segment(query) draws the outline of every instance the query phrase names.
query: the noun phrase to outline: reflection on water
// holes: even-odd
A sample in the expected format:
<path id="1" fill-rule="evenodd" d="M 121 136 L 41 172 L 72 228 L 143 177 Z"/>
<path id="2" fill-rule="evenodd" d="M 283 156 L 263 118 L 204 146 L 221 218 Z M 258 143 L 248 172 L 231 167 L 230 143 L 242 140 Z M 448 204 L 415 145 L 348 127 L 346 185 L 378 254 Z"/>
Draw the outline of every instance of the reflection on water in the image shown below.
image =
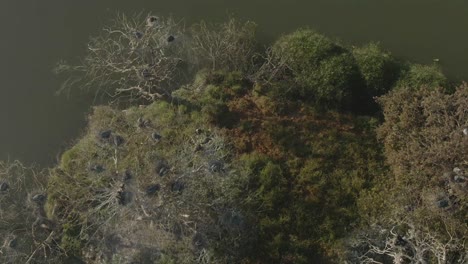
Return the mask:
<path id="1" fill-rule="evenodd" d="M 28 162 L 35 161 L 43 164 L 53 162 L 56 155 L 78 135 L 85 121 L 85 116 L 93 97 L 74 94 L 69 98 L 53 96 L 61 84 L 51 72 L 51 68 L 60 59 L 75 60 L 84 53 L 88 36 L 97 33 L 103 22 L 118 11 L 133 13 L 142 11 L 165 15 L 172 14 L 190 21 L 202 19 L 209 20 L 219 20 L 232 13 L 242 18 L 256 21 L 260 26 L 262 38 L 267 41 L 284 32 L 288 32 L 298 27 L 308 25 L 332 36 L 340 38 L 351 45 L 371 41 L 379 41 L 396 55 L 413 59 L 418 62 L 429 63 L 438 58 L 445 72 L 451 77 L 468 79 L 464 66 L 468 64 L 468 37 L 466 26 L 468 22 L 468 2 L 424 0 L 407 1 L 339 0 L 239 0 L 235 1 L 207 0 L 174 0 L 170 1 L 120 0 L 79 1 L 69 0 L 26 1 L 2 0 L 0 4 L 0 31 L 2 35 L 0 45 L 0 159 L 20 159 Z"/>

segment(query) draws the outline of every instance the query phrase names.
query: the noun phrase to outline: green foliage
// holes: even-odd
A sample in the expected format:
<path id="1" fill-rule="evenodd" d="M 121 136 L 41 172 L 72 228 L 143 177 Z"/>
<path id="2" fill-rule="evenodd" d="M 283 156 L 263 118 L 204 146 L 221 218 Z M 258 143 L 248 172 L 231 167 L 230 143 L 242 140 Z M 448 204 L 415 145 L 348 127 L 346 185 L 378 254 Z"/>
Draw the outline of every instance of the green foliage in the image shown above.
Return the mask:
<path id="1" fill-rule="evenodd" d="M 253 153 L 239 157 L 245 174 L 248 178 L 248 187 L 249 193 L 246 200 L 246 212 L 250 213 L 252 218 L 256 219 L 257 226 L 256 227 L 261 243 L 256 246 L 255 255 L 250 256 L 253 259 L 260 258 L 260 259 L 273 261 L 281 259 L 281 255 L 284 254 L 288 247 L 286 234 L 281 231 L 288 223 L 287 213 L 284 209 L 288 202 L 287 181 L 286 175 L 282 170 L 281 166 L 266 156 Z"/>
<path id="2" fill-rule="evenodd" d="M 450 90 L 448 81 L 437 65 L 421 65 L 397 61 L 389 52 L 382 50 L 378 44 L 371 43 L 362 47 L 354 48 L 350 51 L 336 42 L 310 29 L 301 29 L 278 39 L 267 53 L 267 59 L 264 65 L 260 68 L 257 76 L 258 82 L 254 90 L 261 95 L 266 95 L 276 98 L 286 98 L 311 102 L 318 109 L 344 109 L 351 110 L 356 113 L 375 113 L 377 106 L 372 98 L 385 94 L 394 87 L 406 87 L 410 89 L 419 89 L 422 85 L 430 88 L 437 87 L 446 87 Z"/>
<path id="3" fill-rule="evenodd" d="M 173 93 L 174 96 L 180 99 L 185 100 L 191 104 L 199 108 L 205 119 L 208 123 L 217 124 L 223 127 L 231 127 L 238 122 L 238 118 L 237 114 L 229 110 L 228 102 L 234 98 L 242 96 L 247 93 L 251 85 L 243 76 L 240 72 L 211 71 L 203 70 L 198 73 L 193 84 L 185 86 Z"/>
<path id="4" fill-rule="evenodd" d="M 260 241 L 265 241 L 258 246 L 257 255 L 253 259 L 272 262 L 299 263 L 310 263 L 314 261 L 326 261 L 326 251 L 335 249 L 339 239 L 344 237 L 351 230 L 350 225 L 357 224 L 360 217 L 357 204 L 361 193 L 373 186 L 373 181 L 386 172 L 381 151 L 372 132 L 375 120 L 367 118 L 353 118 L 347 122 L 344 116 L 329 114 L 326 119 L 328 123 L 336 122 L 334 118 L 342 119 L 341 123 L 354 125 L 354 131 L 341 132 L 332 126 L 315 126 L 320 120 L 313 119 L 297 122 L 282 122 L 272 120 L 262 128 L 271 136 L 275 146 L 281 149 L 280 157 L 276 158 L 255 152 L 241 156 L 242 165 L 249 180 L 248 188 L 249 192 L 246 202 L 247 212 L 254 213 L 257 220 L 256 225 Z"/>
<path id="5" fill-rule="evenodd" d="M 378 43 L 371 43 L 361 47 L 357 47 L 353 49 L 353 54 L 359 67 L 361 73 L 365 80 L 367 89 L 366 93 L 370 96 L 379 96 L 384 94 L 392 88 L 399 75 L 399 69 L 397 61 L 393 57 L 390 52 L 383 50 Z"/>
<path id="6" fill-rule="evenodd" d="M 375 179 L 382 176 L 386 172 L 380 147 L 377 143 L 373 132 L 378 123 L 375 118 L 347 116 L 335 112 L 317 113 L 305 104 L 292 102 L 285 99 L 257 95 L 249 93 L 240 96 L 230 87 L 242 84 L 241 78 L 235 78 L 236 82 L 228 81 L 231 74 L 217 72 L 204 75 L 207 81 L 198 81 L 201 85 L 185 88 L 192 89 L 193 93 L 184 92 L 193 103 L 198 104 L 204 113 L 214 118 L 216 112 L 220 113 L 216 119 L 209 119 L 214 125 L 227 128 L 232 140 L 236 146 L 243 146 L 245 137 L 254 137 L 255 143 L 250 148 L 255 152 L 240 156 L 235 168 L 243 168 L 240 172 L 246 179 L 248 193 L 238 193 L 238 199 L 243 201 L 243 208 L 248 218 L 253 219 L 256 234 L 259 242 L 250 260 L 274 262 L 299 263 L 308 263 L 318 259 L 325 261 L 326 252 L 335 248 L 338 241 L 349 232 L 351 224 L 357 224 L 362 213 L 358 211 L 357 203 L 360 198 L 360 193 L 372 187 Z M 225 123 L 229 115 L 220 111 L 211 111 L 217 107 L 238 115 L 239 120 L 226 127 Z M 266 149 L 267 153 L 261 154 L 257 152 Z M 363 205 L 363 211 L 368 210 Z"/>
<path id="7" fill-rule="evenodd" d="M 339 46 L 330 39 L 323 35 L 308 29 L 300 29 L 288 35 L 282 36 L 273 46 L 274 53 L 288 61 L 293 69 L 300 69 L 313 66 L 319 64 L 324 59 L 343 52 L 343 48 Z"/>
<path id="8" fill-rule="evenodd" d="M 432 89 L 441 87 L 448 88 L 448 81 L 442 72 L 439 66 L 435 65 L 410 64 L 406 70 L 402 74 L 402 75 L 396 84 L 396 87 L 409 89 L 416 90 L 424 88 L 428 88 Z"/>
<path id="9" fill-rule="evenodd" d="M 122 111 L 106 107 L 96 107 L 89 119 L 90 123 L 86 135 L 70 150 L 65 152 L 58 167 L 53 170 L 49 183 L 49 197 L 47 208 L 51 208 L 49 214 L 58 220 L 63 230 L 60 246 L 69 254 L 89 258 L 94 254 L 109 254 L 114 257 L 137 258 L 140 254 L 147 255 L 139 244 L 151 245 L 151 252 L 165 251 L 178 263 L 191 263 L 204 252 L 221 252 L 216 255 L 210 255 L 211 263 L 229 262 L 240 257 L 244 245 L 236 242 L 240 238 L 244 239 L 245 244 L 249 244 L 248 232 L 244 226 L 233 227 L 217 220 L 228 212 L 234 212 L 243 218 L 231 196 L 243 187 L 235 181 L 236 177 L 231 170 L 228 146 L 216 130 L 209 127 L 192 112 L 189 116 L 186 109 L 163 102 L 157 102 L 143 108 L 132 108 Z M 122 241 L 110 247 L 101 243 L 102 238 L 112 240 L 114 236 L 122 237 Z M 193 246 L 195 236 L 200 236 L 199 246 Z M 158 257 L 151 253 L 147 258 L 156 261 Z M 121 253 L 112 253 L 114 247 L 121 248 Z M 235 252 L 228 253 L 227 248 L 238 248 Z M 112 131 L 107 136 L 103 131 Z M 135 247 L 126 247 L 130 243 Z M 117 143 L 117 138 L 123 139 Z"/>
<path id="10" fill-rule="evenodd" d="M 350 95 L 354 86 L 359 79 L 356 66 L 353 57 L 348 53 L 338 55 L 325 59 L 319 64 L 319 69 L 312 73 L 309 71 L 313 69 L 307 69 L 298 77 L 299 83 L 310 88 L 305 88 L 304 94 L 314 97 L 316 101 L 326 103 L 326 106 L 333 106 L 344 102 Z"/>
<path id="11" fill-rule="evenodd" d="M 75 224 L 73 224 L 73 220 L 72 222 L 69 222 L 62 225 L 62 236 L 60 244 L 61 248 L 70 255 L 78 256 L 80 255 L 84 245 L 80 235 L 81 227 Z"/>
<path id="12" fill-rule="evenodd" d="M 174 258 L 171 257 L 166 255 L 162 255 L 161 259 L 160 259 L 159 263 L 164 264 L 176 264 L 176 260 L 175 262 Z"/>
<path id="13" fill-rule="evenodd" d="M 256 182 L 257 186 L 257 195 L 262 201 L 263 206 L 265 206 L 265 210 L 273 210 L 279 207 L 282 203 L 286 202 L 286 198 L 287 194 L 284 189 L 287 185 L 287 180 L 279 165 L 270 161 L 262 167 L 261 171 L 257 174 L 252 175 L 252 181 Z"/>
<path id="14" fill-rule="evenodd" d="M 311 100 L 320 106 L 330 107 L 334 107 L 338 106 L 346 100 L 359 82 L 360 77 L 356 63 L 351 53 L 336 43 L 324 36 L 314 31 L 307 29 L 303 29 L 282 37 L 276 41 L 272 48 L 274 58 L 285 62 L 292 71 L 296 83 L 292 84 L 293 94 Z"/>

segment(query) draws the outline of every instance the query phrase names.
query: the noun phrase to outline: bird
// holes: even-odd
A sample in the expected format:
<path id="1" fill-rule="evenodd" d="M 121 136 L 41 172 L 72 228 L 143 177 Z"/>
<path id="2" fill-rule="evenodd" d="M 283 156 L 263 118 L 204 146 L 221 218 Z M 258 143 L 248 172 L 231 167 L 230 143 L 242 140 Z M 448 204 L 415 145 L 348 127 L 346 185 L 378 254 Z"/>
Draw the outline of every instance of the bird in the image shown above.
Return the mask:
<path id="1" fill-rule="evenodd" d="M 152 139 L 157 142 L 159 142 L 161 140 L 162 136 L 156 132 L 153 132 L 152 135 Z"/>
<path id="2" fill-rule="evenodd" d="M 1 182 L 0 185 L 0 191 L 3 192 L 7 191 L 9 187 L 9 184 L 6 182 Z"/>
<path id="3" fill-rule="evenodd" d="M 137 39 L 141 39 L 144 35 L 142 32 L 136 31 L 135 30 L 134 35 Z"/>
<path id="4" fill-rule="evenodd" d="M 146 21 L 147 28 L 148 27 L 153 27 L 157 24 L 158 18 L 155 16 L 149 16 Z"/>

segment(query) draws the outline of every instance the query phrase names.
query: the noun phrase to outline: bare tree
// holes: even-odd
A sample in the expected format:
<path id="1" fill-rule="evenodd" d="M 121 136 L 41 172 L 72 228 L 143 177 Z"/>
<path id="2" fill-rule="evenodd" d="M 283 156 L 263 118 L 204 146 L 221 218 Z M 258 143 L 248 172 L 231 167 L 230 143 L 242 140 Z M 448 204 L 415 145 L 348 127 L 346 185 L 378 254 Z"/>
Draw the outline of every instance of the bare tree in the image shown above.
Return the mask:
<path id="1" fill-rule="evenodd" d="M 259 57 L 263 62 L 259 68 L 255 73 L 250 76 L 250 79 L 256 82 L 261 84 L 270 85 L 274 82 L 277 82 L 292 74 L 292 70 L 290 66 L 289 66 L 285 57 L 280 56 L 273 51 L 271 47 L 266 50 L 265 55 Z"/>
<path id="2" fill-rule="evenodd" d="M 74 66 L 61 61 L 54 70 L 59 73 L 79 74 L 66 80 L 61 91 L 68 91 L 75 86 L 93 90 L 97 93 L 105 94 L 118 99 L 151 101 L 171 98 L 171 93 L 181 85 L 191 81 L 190 76 L 201 68 L 209 67 L 213 70 L 219 70 L 244 71 L 252 66 L 251 60 L 255 51 L 255 24 L 251 22 L 242 23 L 235 19 L 231 19 L 224 23 L 216 24 L 209 24 L 202 22 L 193 26 L 190 30 L 186 30 L 183 21 L 177 21 L 171 17 L 167 18 L 140 15 L 130 18 L 124 15 L 118 15 L 111 25 L 104 28 L 100 36 L 92 38 L 88 45 L 87 54 L 79 65 Z"/>
<path id="3" fill-rule="evenodd" d="M 418 264 L 435 263 L 439 264 L 458 263 L 466 263 L 468 260 L 468 252 L 466 248 L 466 238 L 460 237 L 456 235 L 457 231 L 447 225 L 443 225 L 447 236 L 441 237 L 423 227 L 406 220 L 399 220 L 387 225 L 375 225 L 363 232 L 352 240 L 350 244 L 352 249 L 349 260 L 353 263 L 391 263 L 396 264 L 411 263 Z"/>
<path id="4" fill-rule="evenodd" d="M 211 70 L 228 70 L 246 72 L 252 65 L 252 59 L 255 54 L 255 43 L 256 24 L 250 21 L 242 22 L 234 18 L 230 18 L 229 20 L 223 23 L 215 24 L 210 24 L 203 21 L 195 25 L 191 28 L 192 44 L 192 50 L 199 63 L 203 65 L 207 63 Z"/>
<path id="5" fill-rule="evenodd" d="M 61 61 L 56 68 L 56 72 L 77 72 L 81 76 L 75 79 L 71 78 L 65 84 L 63 89 L 67 89 L 74 85 L 80 85 L 84 88 L 90 88 L 108 94 L 113 97 L 152 100 L 169 96 L 174 86 L 177 82 L 176 78 L 182 71 L 181 63 L 185 60 L 186 49 L 184 39 L 185 35 L 184 24 L 171 18 L 138 15 L 132 18 L 119 14 L 110 25 L 104 28 L 100 36 L 92 38 L 88 44 L 87 53 L 80 65 L 73 66 Z"/>

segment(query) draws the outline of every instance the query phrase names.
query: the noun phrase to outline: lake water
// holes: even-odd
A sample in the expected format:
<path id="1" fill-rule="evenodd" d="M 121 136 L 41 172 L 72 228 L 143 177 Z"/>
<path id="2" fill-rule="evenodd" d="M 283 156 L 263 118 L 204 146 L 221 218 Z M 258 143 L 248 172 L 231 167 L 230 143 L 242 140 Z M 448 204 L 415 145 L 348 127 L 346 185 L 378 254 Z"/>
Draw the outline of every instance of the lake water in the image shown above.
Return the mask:
<path id="1" fill-rule="evenodd" d="M 455 79 L 468 79 L 468 72 L 464 69 L 468 63 L 468 1 L 402 0 L 211 0 L 78 0 L 0 0 L 0 159 L 19 159 L 28 163 L 53 164 L 58 154 L 71 144 L 83 131 L 86 115 L 93 100 L 93 96 L 76 93 L 69 98 L 62 96 L 55 96 L 54 92 L 60 87 L 60 81 L 50 71 L 59 59 L 74 61 L 85 53 L 86 43 L 90 35 L 97 34 L 102 24 L 118 11 L 130 14 L 142 11 L 162 15 L 172 14 L 177 17 L 184 17 L 188 22 L 203 19 L 216 22 L 231 14 L 257 22 L 260 26 L 261 36 L 264 41 L 269 41 L 281 34 L 302 26 L 310 26 L 322 32 L 351 44 L 359 44 L 371 41 L 379 41 L 396 55 L 424 63 L 431 63 L 434 58 L 439 58 L 446 74 Z"/>

